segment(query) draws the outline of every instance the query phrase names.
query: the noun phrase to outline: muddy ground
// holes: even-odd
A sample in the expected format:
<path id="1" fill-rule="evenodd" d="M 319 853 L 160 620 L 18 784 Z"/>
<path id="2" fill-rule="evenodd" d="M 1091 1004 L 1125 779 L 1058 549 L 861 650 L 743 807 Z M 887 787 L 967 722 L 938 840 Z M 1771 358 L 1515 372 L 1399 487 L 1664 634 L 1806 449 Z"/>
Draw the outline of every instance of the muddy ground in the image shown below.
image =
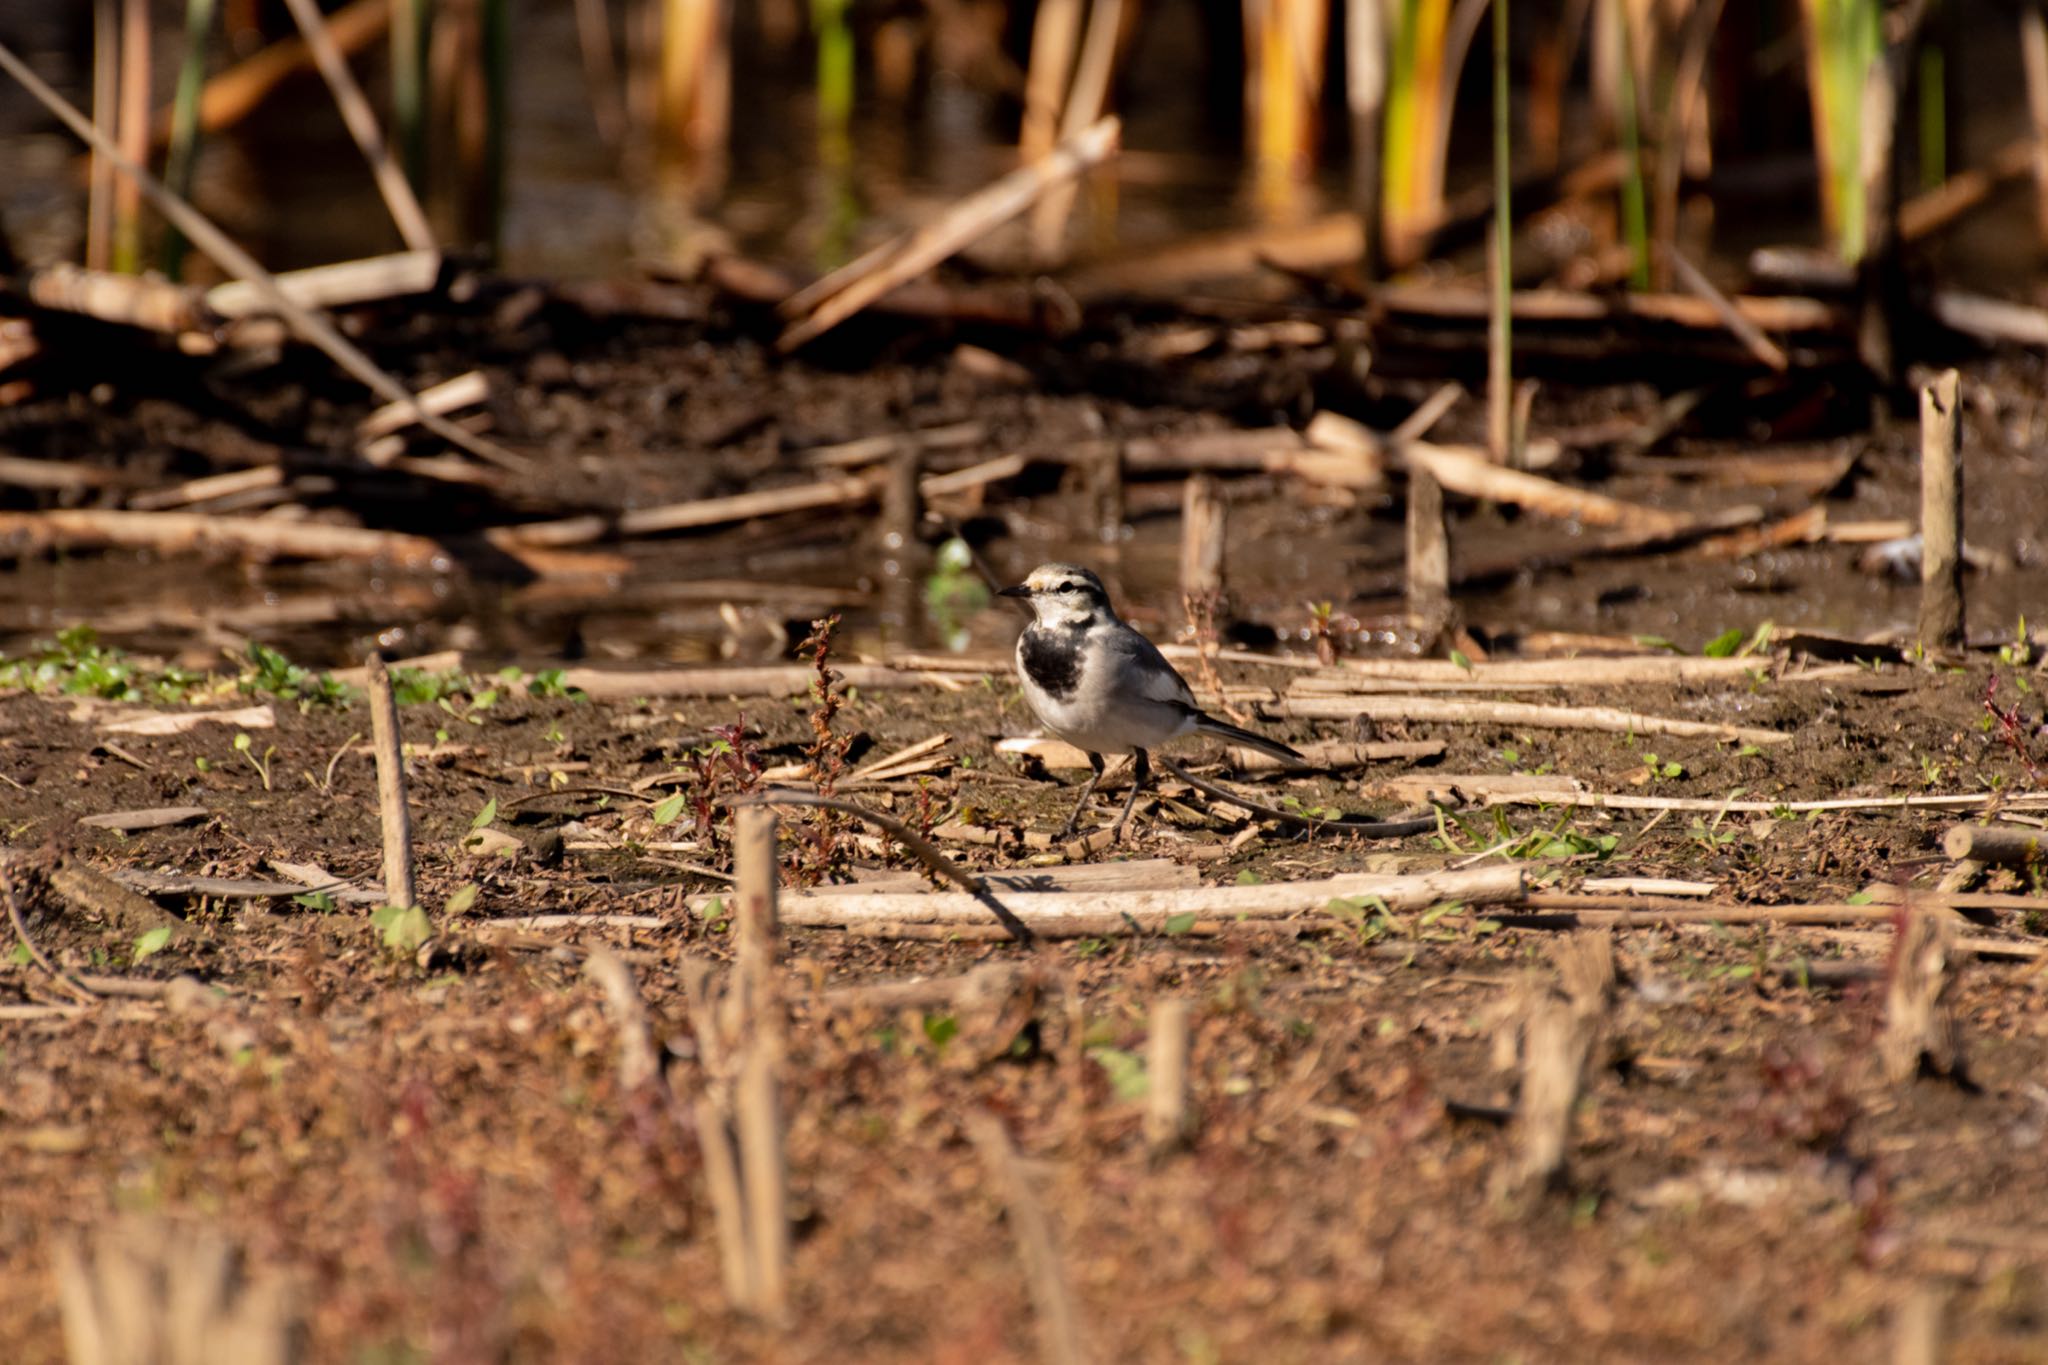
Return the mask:
<path id="1" fill-rule="evenodd" d="M 294 1282 L 315 1361 L 831 1360 L 1003 1361 L 1035 1358 L 1034 1312 L 1011 1223 L 963 1122 L 986 1109 L 1009 1130 L 1048 1211 L 1093 1357 L 1110 1361 L 1884 1359 L 1913 1294 L 1942 1302 L 1947 1361 L 2039 1361 L 2048 1347 L 2043 976 L 2039 960 L 1970 962 L 1953 1001 L 1968 1077 L 1885 1086 L 1874 1059 L 1883 983 L 1834 984 L 1837 961 L 1883 964 L 1891 932 L 1700 924 L 1619 932 L 1622 995 L 1577 1122 L 1567 1183 L 1528 1202 L 1491 1192 L 1512 1140 L 1492 1117 L 1512 1093 L 1489 1059 L 1492 1014 L 1558 938 L 1501 912 L 1399 917 L 1366 933 L 1319 916 L 1291 934 L 1126 937 L 1040 944 L 871 941 L 821 929 L 788 934 L 788 1144 L 796 1223 L 791 1322 L 777 1331 L 726 1311 L 693 1120 L 620 1088 L 613 1035 L 575 946 L 611 942 L 635 968 L 679 1097 L 703 1085 L 679 964 L 730 958 L 725 922 L 685 908 L 727 854 L 686 809 L 665 825 L 633 783 L 675 771 L 742 712 L 765 766 L 800 760 L 811 731 L 802 698 L 599 704 L 476 685 L 405 709 L 422 888 L 436 937 L 422 955 L 390 953 L 362 907 L 162 897 L 193 931 L 137 963 L 134 941 L 17 875 L 31 933 L 65 967 L 157 980 L 188 972 L 220 989 L 217 1009 L 183 1014 L 143 999 L 0 1023 L 0 1334 L 21 1363 L 63 1359 L 51 1263 L 60 1240 L 129 1212 L 207 1220 Z M 0 698 L 0 816 L 14 849 L 64 849 L 93 866 L 265 879 L 275 858 L 374 883 L 380 859 L 366 710 L 233 695 L 205 704 L 271 703 L 276 729 L 111 737 L 107 707 L 21 694 Z M 1980 662 L 1957 672 L 1882 666 L 1825 681 L 1515 696 L 1782 728 L 1797 737 L 1757 753 L 1701 740 L 1462 726 L 1269 723 L 1286 738 L 1443 739 L 1440 775 L 1555 771 L 1604 791 L 1776 799 L 2035 789 L 2040 673 Z M 1502 808 L 1448 834 L 1384 844 L 1267 831 L 1227 850 L 1240 825 L 1161 811 L 1118 856 L 1190 860 L 1204 882 L 1442 866 L 1534 829 L 1584 841 L 1516 850 L 1557 890 L 1613 874 L 1701 879 L 1754 904 L 1848 901 L 1874 882 L 1932 885 L 1949 814 L 1895 810 L 1788 818 Z M 1030 724 L 1007 677 L 961 690 L 861 693 L 835 722 L 862 758 L 947 732 L 941 770 L 861 797 L 914 819 L 1051 830 L 1071 790 L 991 747 Z M 1175 994 L 1193 1002 L 1192 1138 L 1183 1152 L 1148 1156 L 1130 1078 L 1154 1001 Z M 1039 986 L 995 1010 L 874 1008 L 846 991 L 993 963 L 1023 964 Z M 486 932 L 490 918 L 571 911 L 656 915 L 660 930 Z M 81 815 L 174 804 L 205 807 L 199 823 L 130 834 L 78 827 Z M 1266 780 L 1266 796 L 1365 810 L 1358 778 Z M 38 967 L 11 962 L 0 979 L 8 1001 L 63 1001 Z M 489 826 L 523 842 L 509 857 L 461 847 L 491 801 Z M 2001 911 L 1975 932 L 2038 942 L 2040 916 Z M 981 868 L 1052 855 L 948 843 Z M 2020 746 L 1985 718 L 1992 700 L 2020 706 Z"/>

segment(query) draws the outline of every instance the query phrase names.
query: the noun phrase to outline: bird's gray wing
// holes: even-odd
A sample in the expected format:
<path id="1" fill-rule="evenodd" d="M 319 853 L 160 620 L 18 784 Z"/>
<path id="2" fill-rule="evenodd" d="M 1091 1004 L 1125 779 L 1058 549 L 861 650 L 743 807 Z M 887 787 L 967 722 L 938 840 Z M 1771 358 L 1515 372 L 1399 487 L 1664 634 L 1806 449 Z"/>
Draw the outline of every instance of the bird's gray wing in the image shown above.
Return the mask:
<path id="1" fill-rule="evenodd" d="M 1149 639 L 1131 628 L 1111 633 L 1106 642 L 1106 658 L 1116 666 L 1119 675 L 1125 677 L 1132 692 L 1149 700 L 1193 712 L 1198 712 L 1193 696 L 1186 682 Z"/>

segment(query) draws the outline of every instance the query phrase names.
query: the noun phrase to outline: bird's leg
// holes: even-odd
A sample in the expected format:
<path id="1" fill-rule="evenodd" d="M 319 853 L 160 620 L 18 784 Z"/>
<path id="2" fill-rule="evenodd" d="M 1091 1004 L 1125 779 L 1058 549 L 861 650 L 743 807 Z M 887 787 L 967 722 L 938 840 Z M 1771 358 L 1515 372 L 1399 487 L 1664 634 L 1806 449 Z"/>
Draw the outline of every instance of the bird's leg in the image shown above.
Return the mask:
<path id="1" fill-rule="evenodd" d="M 1132 813 L 1139 796 L 1148 780 L 1150 771 L 1148 753 L 1142 749 L 1133 749 L 1133 772 L 1132 789 L 1113 828 L 1112 840 L 1120 842 L 1126 825 Z"/>
<path id="2" fill-rule="evenodd" d="M 1100 754 L 1088 751 L 1087 756 L 1093 774 L 1084 786 L 1058 839 L 1062 843 L 1070 837 L 1087 802 L 1105 773 L 1105 762 Z"/>

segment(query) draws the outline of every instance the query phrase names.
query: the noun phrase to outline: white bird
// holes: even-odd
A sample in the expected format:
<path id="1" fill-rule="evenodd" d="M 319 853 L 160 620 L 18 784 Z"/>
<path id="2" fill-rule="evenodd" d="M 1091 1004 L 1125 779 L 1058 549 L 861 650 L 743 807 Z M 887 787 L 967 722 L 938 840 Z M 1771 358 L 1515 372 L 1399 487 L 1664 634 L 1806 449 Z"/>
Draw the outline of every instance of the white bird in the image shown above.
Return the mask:
<path id="1" fill-rule="evenodd" d="M 1070 835 L 1086 803 L 1105 773 L 1104 754 L 1133 754 L 1133 786 L 1113 829 L 1119 837 L 1150 774 L 1148 751 L 1191 732 L 1215 735 L 1297 763 L 1305 761 L 1300 753 L 1286 745 L 1208 715 L 1197 706 L 1187 683 L 1151 642 L 1117 616 L 1097 575 L 1083 567 L 1054 563 L 1039 566 L 1019 585 L 1002 589 L 1000 595 L 1025 600 L 1035 617 L 1017 639 L 1016 660 L 1025 698 L 1048 732 L 1086 752 L 1093 771 L 1060 837 Z"/>

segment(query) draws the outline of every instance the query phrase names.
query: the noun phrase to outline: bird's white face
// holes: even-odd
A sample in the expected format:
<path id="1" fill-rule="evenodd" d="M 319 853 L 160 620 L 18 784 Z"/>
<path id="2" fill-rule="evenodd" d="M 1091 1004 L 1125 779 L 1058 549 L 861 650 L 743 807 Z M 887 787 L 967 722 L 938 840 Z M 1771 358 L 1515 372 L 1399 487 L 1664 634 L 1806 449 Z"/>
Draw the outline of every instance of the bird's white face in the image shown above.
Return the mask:
<path id="1" fill-rule="evenodd" d="M 1040 624 L 1069 626 L 1084 625 L 1102 616 L 1112 616 L 1105 591 L 1098 577 L 1090 570 L 1073 565 L 1047 564 L 1032 571 L 1022 584 L 1002 590 L 1002 595 L 1026 600 Z"/>

